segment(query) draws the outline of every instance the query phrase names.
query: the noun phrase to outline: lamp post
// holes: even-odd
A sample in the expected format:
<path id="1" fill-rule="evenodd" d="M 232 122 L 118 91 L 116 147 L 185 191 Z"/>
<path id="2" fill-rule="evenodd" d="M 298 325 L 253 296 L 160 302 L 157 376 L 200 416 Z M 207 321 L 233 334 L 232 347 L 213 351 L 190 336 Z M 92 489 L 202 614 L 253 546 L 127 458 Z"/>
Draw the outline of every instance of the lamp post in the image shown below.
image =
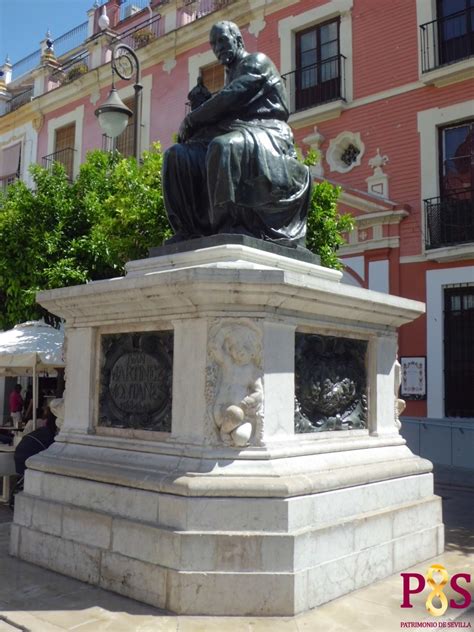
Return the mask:
<path id="1" fill-rule="evenodd" d="M 134 153 L 138 164 L 140 164 L 141 95 L 143 87 L 141 83 L 141 73 L 139 60 L 132 48 L 124 44 L 118 44 L 112 51 L 111 65 L 112 69 L 112 87 L 106 101 L 95 110 L 95 114 L 98 118 L 99 124 L 104 133 L 114 139 L 124 131 L 131 116 L 135 113 L 134 124 Z M 120 98 L 114 85 L 114 72 L 121 78 L 128 81 L 132 78 L 135 71 L 134 91 L 135 95 L 134 112 L 127 107 Z"/>

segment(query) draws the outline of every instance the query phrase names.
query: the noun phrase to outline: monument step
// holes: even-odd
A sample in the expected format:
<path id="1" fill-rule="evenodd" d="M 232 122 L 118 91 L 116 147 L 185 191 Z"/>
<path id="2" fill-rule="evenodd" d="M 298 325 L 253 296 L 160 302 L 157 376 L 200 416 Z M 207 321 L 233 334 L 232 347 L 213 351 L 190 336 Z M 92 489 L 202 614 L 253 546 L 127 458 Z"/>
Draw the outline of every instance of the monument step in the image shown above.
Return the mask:
<path id="1" fill-rule="evenodd" d="M 11 554 L 33 563 L 152 605 L 182 614 L 290 616 L 319 605 L 404 569 L 417 562 L 442 553 L 444 541 L 442 525 L 437 524 L 357 551 L 343 554 L 314 566 L 293 572 L 187 571 L 166 568 L 153 562 L 134 559 L 120 553 L 105 550 L 14 524 L 11 537 Z"/>
<path id="2" fill-rule="evenodd" d="M 400 538 L 411 533 L 414 525 L 421 525 L 425 528 L 441 524 L 441 507 L 439 497 L 432 496 L 422 501 L 407 503 L 377 511 L 360 513 L 349 519 L 345 517 L 319 527 L 309 524 L 303 528 L 285 533 L 279 533 L 272 530 L 249 532 L 232 529 L 207 531 L 180 531 L 141 521 L 126 520 L 110 514 L 90 511 L 67 504 L 43 500 L 22 494 L 18 499 L 15 517 L 16 524 L 42 533 L 59 536 L 63 539 L 169 568 L 192 572 L 248 572 L 257 565 L 262 572 L 280 573 L 284 572 L 293 573 Z"/>
<path id="3" fill-rule="evenodd" d="M 65 503 L 89 511 L 109 514 L 121 518 L 182 530 L 201 531 L 231 530 L 252 532 L 266 530 L 284 533 L 304 528 L 309 525 L 318 528 L 337 520 L 349 520 L 363 511 L 374 512 L 408 503 L 412 503 L 432 497 L 433 481 L 431 474 L 410 476 L 353 487 L 286 499 L 268 498 L 246 498 L 190 497 L 159 493 L 95 481 L 30 470 L 25 481 L 25 493 L 39 500 L 45 499 L 58 503 Z"/>

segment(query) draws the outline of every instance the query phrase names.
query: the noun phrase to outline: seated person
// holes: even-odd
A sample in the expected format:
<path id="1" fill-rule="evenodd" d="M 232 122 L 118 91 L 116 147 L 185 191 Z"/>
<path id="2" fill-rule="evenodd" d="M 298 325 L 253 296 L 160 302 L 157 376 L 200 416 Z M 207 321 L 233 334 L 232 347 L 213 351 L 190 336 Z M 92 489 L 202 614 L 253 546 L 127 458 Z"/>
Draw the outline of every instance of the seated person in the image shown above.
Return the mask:
<path id="1" fill-rule="evenodd" d="M 4 429 L 0 429 L 0 444 L 11 445 L 12 445 L 14 436 L 13 433 L 9 432 L 10 431 Z"/>
<path id="2" fill-rule="evenodd" d="M 42 408 L 37 408 L 36 426 L 36 430 L 46 425 L 48 413 L 48 406 L 43 406 Z M 33 419 L 29 418 L 23 430 L 23 436 L 28 434 L 35 430 Z"/>
<path id="3" fill-rule="evenodd" d="M 26 468 L 26 460 L 32 456 L 48 448 L 54 442 L 54 438 L 57 432 L 56 418 L 48 408 L 46 423 L 43 427 L 37 429 L 24 436 L 16 447 L 14 455 L 15 464 L 15 468 L 18 475 L 23 476 Z"/>
<path id="4" fill-rule="evenodd" d="M 309 169 L 297 159 L 292 131 L 288 125 L 289 109 L 284 83 L 272 61 L 263 53 L 249 53 L 245 51 L 241 33 L 235 24 L 224 21 L 213 25 L 210 35 L 210 44 L 219 62 L 226 67 L 226 85 L 222 90 L 190 112 L 181 125 L 178 142 L 165 152 L 163 171 L 164 196 L 167 213 L 175 234 L 168 243 L 221 233 L 243 234 L 293 247 L 304 245 L 307 215 L 311 188 Z"/>

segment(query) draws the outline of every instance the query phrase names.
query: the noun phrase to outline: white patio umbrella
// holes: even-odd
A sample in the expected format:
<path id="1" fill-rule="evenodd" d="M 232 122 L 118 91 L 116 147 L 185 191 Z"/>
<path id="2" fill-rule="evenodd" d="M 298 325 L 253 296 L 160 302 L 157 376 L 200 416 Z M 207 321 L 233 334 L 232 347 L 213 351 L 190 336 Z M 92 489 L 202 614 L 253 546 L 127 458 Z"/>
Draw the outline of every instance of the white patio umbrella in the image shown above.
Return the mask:
<path id="1" fill-rule="evenodd" d="M 13 329 L 0 333 L 0 377 L 28 375 L 33 376 L 33 417 L 34 427 L 36 427 L 36 412 L 38 393 L 38 372 L 65 367 L 63 350 L 64 344 L 64 332 L 39 321 L 30 321 L 16 325 Z"/>

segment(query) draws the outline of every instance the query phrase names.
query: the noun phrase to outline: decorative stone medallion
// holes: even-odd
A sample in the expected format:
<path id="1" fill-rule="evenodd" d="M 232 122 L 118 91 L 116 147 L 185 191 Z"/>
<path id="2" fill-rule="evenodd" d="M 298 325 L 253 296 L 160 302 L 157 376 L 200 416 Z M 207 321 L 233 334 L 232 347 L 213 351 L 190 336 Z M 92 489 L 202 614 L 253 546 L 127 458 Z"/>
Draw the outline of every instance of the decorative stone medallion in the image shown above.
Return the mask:
<path id="1" fill-rule="evenodd" d="M 137 332 L 137 333 L 102 335 L 99 413 L 98 426 L 171 432 L 172 375 L 173 332 Z"/>
<path id="2" fill-rule="evenodd" d="M 365 146 L 361 139 L 359 131 L 355 133 L 348 131 L 343 131 L 334 139 L 330 139 L 329 147 L 326 153 L 326 159 L 330 167 L 331 171 L 336 171 L 340 173 L 346 173 L 350 171 L 361 164 L 361 160 L 365 151 Z"/>
<path id="3" fill-rule="evenodd" d="M 367 428 L 367 379 L 366 364 L 367 342 L 358 340 L 312 334 L 296 333 L 295 379 L 295 432 L 300 433 Z"/>

